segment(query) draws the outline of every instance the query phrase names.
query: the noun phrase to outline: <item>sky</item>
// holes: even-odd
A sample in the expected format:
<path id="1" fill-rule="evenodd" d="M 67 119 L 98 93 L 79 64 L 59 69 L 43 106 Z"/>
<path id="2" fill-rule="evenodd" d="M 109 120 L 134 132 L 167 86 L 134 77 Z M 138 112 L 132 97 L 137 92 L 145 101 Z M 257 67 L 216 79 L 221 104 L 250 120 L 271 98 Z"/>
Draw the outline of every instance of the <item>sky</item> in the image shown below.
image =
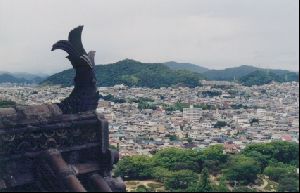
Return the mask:
<path id="1" fill-rule="evenodd" d="M 52 45 L 58 40 L 67 39 L 68 33 L 71 29 L 80 25 L 84 25 L 82 38 L 84 46 L 87 51 L 96 50 L 96 64 L 103 64 L 112 63 L 128 58 L 144 62 L 163 62 L 172 61 L 192 63 L 213 69 L 221 69 L 243 65 L 250 65 L 267 68 L 286 69 L 299 72 L 299 0 L 293 0 L 41 0 L 0 0 L 0 71 L 40 73 L 49 75 L 72 67 L 66 58 L 66 54 L 62 51 L 51 52 Z"/>

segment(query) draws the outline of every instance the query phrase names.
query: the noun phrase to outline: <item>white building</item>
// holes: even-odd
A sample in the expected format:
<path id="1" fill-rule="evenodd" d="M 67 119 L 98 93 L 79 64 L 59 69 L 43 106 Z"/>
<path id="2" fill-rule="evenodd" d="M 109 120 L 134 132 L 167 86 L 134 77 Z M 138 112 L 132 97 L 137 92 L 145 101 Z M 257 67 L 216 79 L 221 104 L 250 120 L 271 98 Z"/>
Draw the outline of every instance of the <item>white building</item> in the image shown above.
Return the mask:
<path id="1" fill-rule="evenodd" d="M 183 119 L 187 121 L 194 122 L 199 122 L 202 116 L 202 109 L 198 108 L 194 108 L 192 105 L 190 108 L 184 108 L 183 111 Z"/>

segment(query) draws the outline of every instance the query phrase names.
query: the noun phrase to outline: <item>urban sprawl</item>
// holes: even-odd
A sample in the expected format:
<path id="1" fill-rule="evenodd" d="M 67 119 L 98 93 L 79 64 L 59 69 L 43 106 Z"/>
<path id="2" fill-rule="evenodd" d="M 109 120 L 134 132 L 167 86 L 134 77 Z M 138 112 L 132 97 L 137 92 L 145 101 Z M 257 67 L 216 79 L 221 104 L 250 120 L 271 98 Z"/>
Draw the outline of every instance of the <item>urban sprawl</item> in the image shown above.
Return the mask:
<path id="1" fill-rule="evenodd" d="M 146 88 L 129 88 L 123 85 L 117 85 L 113 87 L 98 88 L 100 96 L 97 112 L 104 114 L 110 123 L 110 143 L 119 149 L 121 156 L 140 155 L 150 155 L 160 149 L 168 147 L 176 147 L 200 149 L 215 144 L 223 144 L 225 149 L 226 153 L 236 153 L 242 150 L 248 144 L 274 141 L 278 140 L 299 142 L 299 82 L 281 83 L 273 83 L 261 86 L 246 87 L 236 83 L 221 81 L 203 81 L 201 87 L 192 88 L 180 87 L 154 89 Z M 56 86 L 45 86 L 2 84 L 0 88 L 0 100 L 9 100 L 21 105 L 27 105 L 59 102 L 69 95 L 73 88 L 69 87 L 64 88 Z"/>

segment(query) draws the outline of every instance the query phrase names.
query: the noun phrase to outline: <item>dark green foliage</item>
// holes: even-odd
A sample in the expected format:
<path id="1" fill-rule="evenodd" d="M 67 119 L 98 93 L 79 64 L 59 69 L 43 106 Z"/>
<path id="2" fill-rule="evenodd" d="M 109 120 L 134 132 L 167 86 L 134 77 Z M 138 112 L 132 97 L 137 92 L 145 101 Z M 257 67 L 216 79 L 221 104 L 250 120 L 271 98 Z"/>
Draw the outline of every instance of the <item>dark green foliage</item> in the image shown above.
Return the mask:
<path id="1" fill-rule="evenodd" d="M 116 103 L 124 103 L 127 101 L 125 99 L 117 98 L 110 94 L 106 96 L 104 96 L 100 95 L 100 98 L 104 99 L 106 101 L 110 101 Z"/>
<path id="2" fill-rule="evenodd" d="M 176 71 L 172 70 L 168 67 L 162 64 L 153 64 L 143 63 L 132 60 L 127 59 L 116 63 L 108 65 L 97 65 L 95 69 L 97 81 L 97 86 L 110 87 L 119 84 L 124 84 L 130 87 L 136 86 L 139 87 L 148 87 L 153 88 L 166 87 L 170 87 L 174 85 L 181 84 L 190 87 L 194 87 L 199 86 L 199 81 L 204 77 L 200 74 L 187 71 Z M 73 82 L 73 78 L 75 74 L 74 70 L 70 69 L 51 76 L 42 83 L 45 84 L 59 84 L 65 86 L 71 86 Z"/>
<path id="3" fill-rule="evenodd" d="M 255 190 L 247 187 L 242 186 L 234 188 L 233 192 L 258 192 Z"/>
<path id="4" fill-rule="evenodd" d="M 245 153 L 246 156 L 251 158 L 253 159 L 259 164 L 260 168 L 260 169 L 261 174 L 264 170 L 266 166 L 267 167 L 269 164 L 269 157 L 265 155 L 262 154 L 262 153 L 255 151 L 252 151 Z"/>
<path id="5" fill-rule="evenodd" d="M 173 174 L 173 172 L 165 168 L 161 167 L 156 167 L 154 168 L 153 169 L 153 179 L 154 179 L 163 183 Z"/>
<path id="6" fill-rule="evenodd" d="M 282 162 L 287 164 L 291 164 L 297 166 L 299 166 L 299 148 L 298 144 L 294 143 L 286 142 L 282 142 L 278 141 L 280 142 L 275 142 L 263 144 L 256 144 L 248 145 L 243 152 L 243 154 L 247 155 L 251 152 L 255 151 L 258 152 L 263 155 L 266 156 L 265 159 L 272 161 Z"/>
<path id="7" fill-rule="evenodd" d="M 152 171 L 153 165 L 152 159 L 146 156 L 134 156 L 132 157 L 126 157 L 124 158 L 119 162 L 117 170 L 116 169 L 115 173 L 117 176 L 121 176 L 127 179 L 151 179 L 152 177 Z"/>
<path id="8" fill-rule="evenodd" d="M 198 177 L 198 175 L 192 171 L 190 170 L 181 170 L 173 172 L 172 172 L 171 176 L 166 179 L 165 184 L 165 188 L 168 190 L 186 190 L 189 186 L 197 181 Z"/>
<path id="9" fill-rule="evenodd" d="M 210 90 L 208 91 L 203 91 L 202 94 L 203 97 L 213 97 L 222 95 L 222 91 Z"/>
<path id="10" fill-rule="evenodd" d="M 222 145 L 212 145 L 214 146 L 210 146 L 201 152 L 201 160 L 203 164 L 203 167 L 207 169 L 210 173 L 215 175 L 219 173 L 220 173 L 221 170 L 223 165 L 227 162 L 228 156 L 223 153 L 224 149 Z"/>
<path id="11" fill-rule="evenodd" d="M 250 124 L 252 125 L 256 123 L 259 124 L 259 119 L 255 118 L 254 118 L 250 120 Z"/>
<path id="12" fill-rule="evenodd" d="M 258 163 L 253 159 L 242 155 L 234 157 L 232 157 L 227 167 L 224 171 L 226 178 L 231 181 L 236 181 L 240 183 L 241 184 L 247 184 L 254 183 L 257 178 L 257 176 L 260 172 L 260 168 Z"/>
<path id="13" fill-rule="evenodd" d="M 188 187 L 187 192 L 211 192 L 213 189 L 211 185 L 211 183 L 209 179 L 209 174 L 207 169 L 204 169 L 202 172 L 200 180 L 194 183 L 193 183 Z"/>
<path id="14" fill-rule="evenodd" d="M 203 110 L 215 110 L 216 108 L 216 106 L 215 105 L 205 104 L 197 104 L 193 105 L 194 107 L 195 108 L 201 108 Z"/>
<path id="15" fill-rule="evenodd" d="M 228 124 L 224 121 L 217 121 L 217 122 L 214 126 L 214 128 L 220 128 L 228 126 L 226 125 Z"/>
<path id="16" fill-rule="evenodd" d="M 166 135 L 166 137 L 169 137 L 169 140 L 172 141 L 177 141 L 178 140 L 178 136 L 174 135 L 168 135 L 170 136 Z"/>
<path id="17" fill-rule="evenodd" d="M 0 101 L 0 108 L 7 108 L 16 106 L 16 103 L 13 101 Z"/>
<path id="18" fill-rule="evenodd" d="M 264 174 L 270 177 L 270 179 L 279 182 L 279 190 L 288 191 L 295 191 L 300 188 L 297 181 L 299 178 L 295 171 L 297 167 L 297 160 L 299 160 L 296 155 L 300 148 L 293 143 L 283 142 L 274 142 L 266 144 L 257 144 L 249 145 L 242 153 L 229 156 L 223 153 L 224 149 L 222 145 L 215 145 L 199 151 L 188 149 L 184 149 L 170 148 L 161 150 L 155 153 L 152 157 L 142 156 L 124 157 L 118 164 L 115 174 L 133 180 L 138 180 L 153 179 L 165 184 L 166 189 L 175 192 L 179 191 L 188 192 L 228 192 L 227 183 L 235 187 L 234 191 L 247 192 L 254 192 L 254 189 L 249 189 L 244 185 L 254 184 L 257 179 L 258 174 Z M 210 181 L 209 175 L 220 176 L 219 186 Z M 281 160 L 284 158 L 278 154 L 287 156 L 291 156 L 292 159 L 286 158 L 285 161 L 290 163 L 281 163 L 277 160 Z M 152 191 L 147 188 L 139 191 Z M 290 153 L 292 151 L 296 152 L 295 155 Z"/>
<path id="19" fill-rule="evenodd" d="M 288 177 L 294 174 L 296 174 L 296 167 L 293 166 L 288 164 L 278 163 L 274 163 L 276 164 L 271 164 L 271 165 L 265 168 L 264 173 L 265 175 L 270 177 L 270 179 L 276 181 L 277 183 L 280 179 Z"/>
<path id="20" fill-rule="evenodd" d="M 293 177 L 289 177 L 281 178 L 279 182 L 278 191 L 281 192 L 299 192 L 299 175 L 298 178 Z"/>
<path id="21" fill-rule="evenodd" d="M 212 185 L 213 192 L 230 192 L 228 188 L 227 187 L 226 180 L 223 176 L 220 180 L 219 185 Z"/>
<path id="22" fill-rule="evenodd" d="M 154 103 L 144 102 L 139 102 L 138 105 L 138 109 L 142 110 L 143 109 L 149 109 L 156 110 L 158 108 L 157 105 L 153 104 Z"/>
<path id="23" fill-rule="evenodd" d="M 202 151 L 202 158 L 205 160 L 212 160 L 219 161 L 223 163 L 225 163 L 227 161 L 228 157 L 228 155 L 226 155 L 223 153 L 224 149 L 223 145 L 214 145 L 210 146 Z"/>
<path id="24" fill-rule="evenodd" d="M 155 154 L 153 158 L 155 165 L 165 168 L 172 171 L 183 170 L 191 170 L 197 172 L 199 172 L 201 168 L 200 161 L 199 153 L 189 149 L 168 148 L 160 151 Z"/>
<path id="25" fill-rule="evenodd" d="M 234 104 L 230 106 L 232 107 L 230 108 L 237 109 L 248 109 L 248 106 L 241 104 Z"/>
<path id="26" fill-rule="evenodd" d="M 153 190 L 149 188 L 147 188 L 147 187 L 143 185 L 139 185 L 134 192 L 153 192 Z"/>
<path id="27" fill-rule="evenodd" d="M 179 111 L 183 112 L 184 107 L 185 108 L 189 108 L 190 106 L 189 104 L 185 103 L 178 102 L 173 105 L 169 105 L 163 104 L 164 109 L 167 111 Z"/>

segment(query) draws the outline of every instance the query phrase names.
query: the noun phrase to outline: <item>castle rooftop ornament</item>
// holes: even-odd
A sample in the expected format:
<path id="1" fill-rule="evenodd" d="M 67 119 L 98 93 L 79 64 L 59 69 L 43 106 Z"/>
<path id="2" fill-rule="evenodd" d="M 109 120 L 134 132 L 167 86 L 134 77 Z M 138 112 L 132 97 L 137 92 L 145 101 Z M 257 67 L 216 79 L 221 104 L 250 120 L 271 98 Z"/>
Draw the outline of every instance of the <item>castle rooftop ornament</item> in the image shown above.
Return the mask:
<path id="1" fill-rule="evenodd" d="M 99 95 L 97 91 L 94 69 L 94 58 L 95 52 L 92 51 L 87 54 L 83 48 L 81 41 L 81 35 L 83 27 L 80 26 L 70 31 L 68 40 L 62 40 L 53 45 L 53 50 L 60 49 L 66 51 L 69 55 L 67 56 L 76 71 L 76 76 L 74 80 L 74 88 L 70 96 L 58 104 L 47 104 L 27 106 L 17 106 L 13 108 L 8 108 L 0 109 L 0 192 L 5 191 L 28 191 L 83 192 L 87 191 L 106 192 L 123 192 L 127 190 L 121 178 L 112 178 L 112 173 L 113 165 L 117 163 L 119 159 L 119 153 L 109 149 L 109 136 L 108 123 L 103 115 L 96 113 Z"/>
<path id="2" fill-rule="evenodd" d="M 94 59 L 95 55 L 95 51 L 90 51 L 88 54 L 83 47 L 81 37 L 83 26 L 79 26 L 71 31 L 69 34 L 68 40 L 61 40 L 54 44 L 52 48 L 52 51 L 59 49 L 63 50 L 68 53 L 67 57 L 70 61 L 72 65 L 76 72 L 76 75 L 74 79 L 74 89 L 69 97 L 60 103 L 59 106 L 64 113 L 75 113 L 88 111 L 96 109 L 98 103 L 99 97 L 99 93 L 97 92 L 95 72 L 94 71 L 95 64 Z"/>

